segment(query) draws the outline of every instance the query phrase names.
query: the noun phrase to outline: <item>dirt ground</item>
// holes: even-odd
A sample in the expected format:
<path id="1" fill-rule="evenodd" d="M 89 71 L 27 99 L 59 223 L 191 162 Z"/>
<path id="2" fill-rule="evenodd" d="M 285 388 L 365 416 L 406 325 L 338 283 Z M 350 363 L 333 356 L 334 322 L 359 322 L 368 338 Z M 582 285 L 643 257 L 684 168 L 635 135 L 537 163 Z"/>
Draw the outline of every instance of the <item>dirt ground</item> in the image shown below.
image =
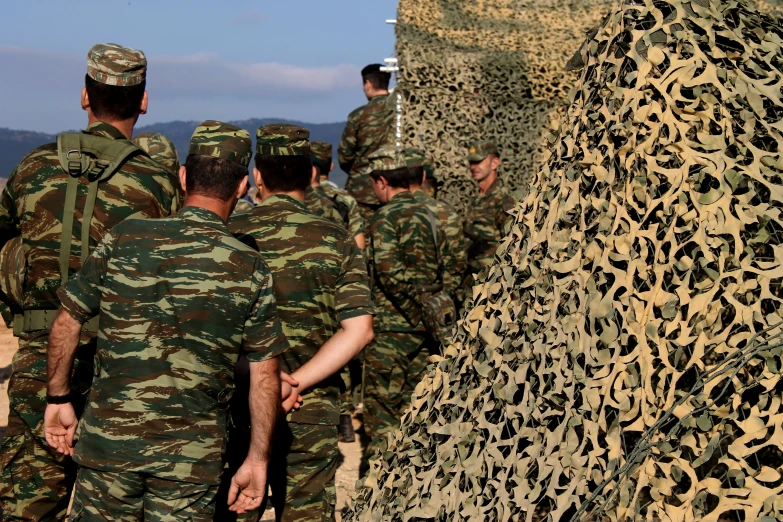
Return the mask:
<path id="1" fill-rule="evenodd" d="M 338 444 L 342 456 L 336 479 L 337 487 L 337 520 L 340 521 L 342 512 L 348 505 L 353 496 L 355 483 L 358 478 L 358 472 L 361 456 L 361 448 L 358 435 L 354 443 Z M 0 323 L 0 438 L 3 434 L 7 423 L 8 410 L 7 387 L 11 372 L 11 361 L 18 345 L 17 340 L 13 337 L 12 332 Z M 265 515 L 263 520 L 271 522 L 274 518 L 270 510 Z"/>

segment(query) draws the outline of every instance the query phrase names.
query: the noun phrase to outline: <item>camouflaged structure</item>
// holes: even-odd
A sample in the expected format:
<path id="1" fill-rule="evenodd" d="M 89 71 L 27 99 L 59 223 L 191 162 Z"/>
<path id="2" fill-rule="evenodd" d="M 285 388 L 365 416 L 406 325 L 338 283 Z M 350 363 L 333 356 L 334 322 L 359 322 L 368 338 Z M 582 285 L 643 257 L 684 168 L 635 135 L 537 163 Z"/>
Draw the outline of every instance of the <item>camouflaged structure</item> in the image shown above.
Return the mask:
<path id="1" fill-rule="evenodd" d="M 783 353 L 783 250 L 781 244 L 783 185 L 782 135 L 783 29 L 778 18 L 763 13 L 743 0 L 617 0 L 570 63 L 582 63 L 566 116 L 527 197 L 513 211 L 513 224 L 483 282 L 473 289 L 472 305 L 457 327 L 454 343 L 431 365 L 386 452 L 375 461 L 353 508 L 342 520 L 673 520 L 780 520 L 783 516 L 781 361 Z M 400 19 L 410 15 L 413 3 L 402 2 Z M 584 14 L 577 5 L 571 19 Z"/>

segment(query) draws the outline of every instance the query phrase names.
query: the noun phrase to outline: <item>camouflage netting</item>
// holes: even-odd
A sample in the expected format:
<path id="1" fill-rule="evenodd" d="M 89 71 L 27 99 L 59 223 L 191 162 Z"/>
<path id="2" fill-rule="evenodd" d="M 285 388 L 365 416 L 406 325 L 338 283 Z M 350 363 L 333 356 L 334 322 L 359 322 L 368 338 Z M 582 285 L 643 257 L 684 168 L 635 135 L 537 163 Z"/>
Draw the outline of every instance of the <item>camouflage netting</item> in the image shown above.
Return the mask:
<path id="1" fill-rule="evenodd" d="M 424 147 L 434 159 L 438 175 L 445 182 L 444 197 L 453 204 L 462 206 L 477 189 L 469 176 L 466 160 L 468 142 L 478 139 L 492 139 L 498 142 L 503 160 L 501 172 L 512 188 L 526 191 L 541 163 L 545 136 L 556 130 L 560 115 L 567 106 L 568 92 L 578 76 L 564 71 L 564 63 L 584 39 L 585 35 L 610 9 L 613 0 L 400 0 L 397 21 L 397 55 L 401 69 L 399 80 L 401 87 L 410 95 L 405 105 L 405 142 L 411 146 Z"/>
<path id="2" fill-rule="evenodd" d="M 529 520 L 546 515 L 550 520 L 783 520 L 783 418 L 781 369 L 783 297 L 782 135 L 783 29 L 778 20 L 736 0 L 627 0 L 619 2 L 574 60 L 584 62 L 565 121 L 526 199 L 515 209 L 513 224 L 484 283 L 474 288 L 473 301 L 443 359 L 435 360 L 383 456 L 375 461 L 348 520 Z"/>

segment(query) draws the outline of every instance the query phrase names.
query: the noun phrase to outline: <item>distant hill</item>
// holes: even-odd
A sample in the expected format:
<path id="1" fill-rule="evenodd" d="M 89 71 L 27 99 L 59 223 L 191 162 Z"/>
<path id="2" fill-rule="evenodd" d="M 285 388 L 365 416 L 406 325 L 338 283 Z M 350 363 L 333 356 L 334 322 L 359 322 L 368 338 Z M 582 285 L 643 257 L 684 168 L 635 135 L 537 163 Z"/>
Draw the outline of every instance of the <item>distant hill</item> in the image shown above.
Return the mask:
<path id="1" fill-rule="evenodd" d="M 5 180 L 19 161 L 30 151 L 36 147 L 56 140 L 56 136 L 49 134 L 0 128 L 0 179 L 0 189 L 4 186 Z M 255 142 L 255 131 L 261 125 L 278 122 L 293 123 L 308 128 L 311 132 L 311 139 L 325 141 L 333 144 L 334 148 L 335 170 L 329 178 L 338 185 L 343 186 L 346 180 L 346 175 L 337 167 L 336 148 L 346 123 L 312 124 L 286 120 L 265 118 L 230 122 L 247 130 Z M 181 160 L 185 158 L 192 133 L 199 122 L 193 121 L 175 121 L 166 123 L 158 123 L 135 128 L 135 132 L 139 133 L 148 131 L 163 133 L 175 143 Z"/>

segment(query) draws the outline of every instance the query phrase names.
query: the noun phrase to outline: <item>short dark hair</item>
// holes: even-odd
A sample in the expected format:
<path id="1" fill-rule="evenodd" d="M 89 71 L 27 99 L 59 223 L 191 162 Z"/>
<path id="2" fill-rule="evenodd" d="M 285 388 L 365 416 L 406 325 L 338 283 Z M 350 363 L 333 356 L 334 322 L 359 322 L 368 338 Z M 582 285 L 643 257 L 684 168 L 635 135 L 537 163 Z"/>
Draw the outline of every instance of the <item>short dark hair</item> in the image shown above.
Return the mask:
<path id="1" fill-rule="evenodd" d="M 190 154 L 185 160 L 186 176 L 186 193 L 191 194 L 197 194 L 226 201 L 230 200 L 235 193 L 240 183 L 248 174 L 247 168 L 237 163 L 222 159 L 204 155 Z"/>
<path id="2" fill-rule="evenodd" d="M 98 118 L 116 121 L 127 120 L 137 115 L 139 111 L 146 87 L 146 80 L 137 85 L 131 86 L 116 86 L 100 83 L 85 75 L 85 86 L 93 115 Z"/>
<path id="3" fill-rule="evenodd" d="M 422 185 L 424 174 L 424 166 L 418 166 L 416 167 L 408 167 L 409 173 L 409 185 L 414 185 L 418 186 Z"/>
<path id="4" fill-rule="evenodd" d="M 373 88 L 378 89 L 388 89 L 391 78 L 391 74 L 387 72 L 383 72 L 380 70 L 381 66 L 380 64 L 370 64 L 363 69 L 361 73 L 363 81 L 369 81 Z"/>
<path id="5" fill-rule="evenodd" d="M 438 188 L 438 184 L 436 180 L 432 178 L 425 178 L 422 184 L 422 188 L 425 189 L 432 188 L 435 195 L 436 193 L 437 196 Z"/>
<path id="6" fill-rule="evenodd" d="M 410 175 L 408 167 L 403 167 L 398 169 L 381 171 L 377 170 L 370 173 L 370 177 L 376 181 L 382 177 L 385 178 L 389 185 L 393 188 L 409 188 L 410 184 Z"/>
<path id="7" fill-rule="evenodd" d="M 312 161 L 309 156 L 301 155 L 292 155 L 288 156 L 256 154 L 255 159 L 256 168 L 261 172 L 264 186 L 271 192 L 290 192 L 298 190 L 304 190 L 311 184 L 312 172 Z"/>

